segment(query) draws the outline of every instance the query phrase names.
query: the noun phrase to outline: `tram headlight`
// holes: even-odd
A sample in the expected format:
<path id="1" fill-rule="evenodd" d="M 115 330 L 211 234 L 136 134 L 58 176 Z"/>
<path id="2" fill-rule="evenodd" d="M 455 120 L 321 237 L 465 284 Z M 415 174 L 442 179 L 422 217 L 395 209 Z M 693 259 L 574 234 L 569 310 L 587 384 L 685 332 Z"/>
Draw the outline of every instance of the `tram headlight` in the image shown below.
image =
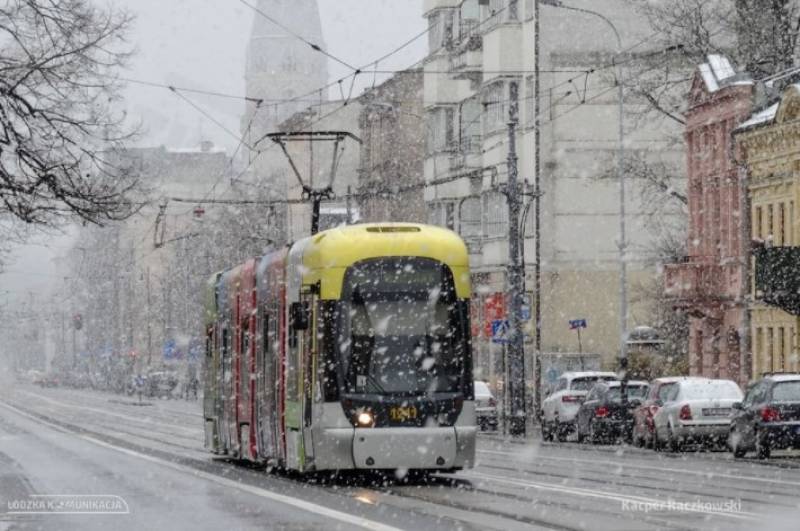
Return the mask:
<path id="1" fill-rule="evenodd" d="M 374 424 L 374 417 L 372 413 L 367 411 L 364 411 L 357 414 L 356 421 L 358 427 L 372 427 Z"/>

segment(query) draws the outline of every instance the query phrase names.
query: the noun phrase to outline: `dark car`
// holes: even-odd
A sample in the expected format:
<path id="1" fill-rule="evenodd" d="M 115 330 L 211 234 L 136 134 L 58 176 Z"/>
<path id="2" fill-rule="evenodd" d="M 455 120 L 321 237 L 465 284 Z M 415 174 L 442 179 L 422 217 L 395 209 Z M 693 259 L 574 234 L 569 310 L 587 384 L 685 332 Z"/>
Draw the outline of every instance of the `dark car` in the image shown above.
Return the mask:
<path id="1" fill-rule="evenodd" d="M 588 438 L 591 443 L 613 442 L 621 438 L 629 442 L 632 433 L 633 421 L 633 409 L 641 405 L 642 401 L 646 396 L 649 386 L 647 382 L 641 381 L 628 381 L 626 395 L 627 399 L 624 403 L 621 399 L 621 381 L 609 381 L 596 384 L 590 391 L 581 405 L 576 417 L 576 427 L 578 442 L 582 442 Z"/>
<path id="2" fill-rule="evenodd" d="M 752 384 L 748 388 L 743 402 L 734 404 L 734 414 L 731 424 L 728 445 L 735 457 L 743 457 L 750 451 L 754 451 L 758 458 L 764 459 L 769 457 L 773 449 L 800 449 L 800 374 L 771 374 Z"/>

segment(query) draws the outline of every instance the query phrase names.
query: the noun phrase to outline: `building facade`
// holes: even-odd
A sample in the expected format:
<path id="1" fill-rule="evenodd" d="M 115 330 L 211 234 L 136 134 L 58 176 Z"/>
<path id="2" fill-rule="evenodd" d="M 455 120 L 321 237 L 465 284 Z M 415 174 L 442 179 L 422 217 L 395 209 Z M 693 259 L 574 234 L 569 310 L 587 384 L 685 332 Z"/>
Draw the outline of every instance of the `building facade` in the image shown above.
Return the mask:
<path id="1" fill-rule="evenodd" d="M 429 129 L 425 160 L 426 198 L 431 222 L 457 230 L 468 242 L 479 302 L 473 313 L 482 321 L 496 316 L 488 306 L 506 289 L 506 265 L 508 261 L 508 206 L 501 189 L 507 178 L 509 108 L 515 98 L 519 108 L 517 151 L 520 181 L 526 182 L 522 220 L 527 292 L 533 289 L 535 218 L 531 203 L 536 164 L 540 167 L 541 193 L 542 346 L 544 352 L 576 352 L 579 344 L 567 323 L 573 319 L 588 319 L 583 345 L 586 351 L 603 354 L 604 364 L 612 367 L 619 352 L 619 183 L 613 177 L 619 138 L 617 114 L 619 103 L 612 70 L 594 70 L 600 65 L 612 65 L 618 45 L 613 33 L 600 18 L 541 4 L 539 100 L 536 96 L 534 2 L 513 0 L 426 0 L 424 10 L 431 26 L 429 55 L 424 62 L 425 80 L 424 102 Z M 639 180 L 628 175 L 627 224 L 628 286 L 654 279 L 656 268 L 648 263 L 653 221 L 641 199 Z M 625 143 L 629 152 L 678 165 L 683 150 L 669 142 L 669 132 L 679 134 L 676 127 L 657 118 L 635 128 L 633 116 L 644 108 L 641 101 L 626 104 Z M 623 0 L 610 0 L 602 2 L 576 1 L 569 5 L 591 9 L 612 20 L 621 36 L 623 50 L 646 41 L 650 26 Z M 497 372 L 498 368 L 487 359 L 500 359 L 498 347 L 491 343 L 489 322 L 481 322 L 475 342 L 479 369 Z M 631 329 L 644 310 L 634 303 L 629 312 Z M 541 142 L 541 160 L 536 160 L 537 121 Z M 678 208 L 665 214 L 666 218 L 679 219 Z M 647 53 L 649 44 L 644 44 L 638 52 Z"/>
<path id="2" fill-rule="evenodd" d="M 736 133 L 740 162 L 746 166 L 749 178 L 748 188 L 752 239 L 770 248 L 800 246 L 800 224 L 796 210 L 800 202 L 800 85 L 790 85 L 783 93 L 779 101 L 761 110 L 740 125 Z M 800 371 L 798 348 L 798 317 L 763 301 L 762 294 L 754 284 L 751 307 L 752 361 L 752 375 L 758 376 L 766 372 Z"/>
<path id="3" fill-rule="evenodd" d="M 420 222 L 427 219 L 427 207 L 424 200 L 424 158 L 426 131 L 423 103 L 423 74 L 418 68 L 399 72 L 379 86 L 367 91 L 358 99 L 363 107 L 358 123 L 362 134 L 361 158 L 359 170 L 358 199 L 360 217 L 363 222 L 404 221 Z"/>
<path id="4" fill-rule="evenodd" d="M 746 184 L 733 156 L 735 151 L 732 132 L 751 115 L 754 98 L 754 84 L 748 76 L 736 73 L 725 56 L 713 55 L 696 71 L 689 95 L 685 132 L 689 222 L 687 244 L 687 254 L 682 263 L 665 265 L 665 290 L 676 306 L 688 313 L 690 326 L 689 349 L 690 374 L 715 378 L 731 378 L 745 385 L 751 376 L 747 314 L 749 250 Z"/>

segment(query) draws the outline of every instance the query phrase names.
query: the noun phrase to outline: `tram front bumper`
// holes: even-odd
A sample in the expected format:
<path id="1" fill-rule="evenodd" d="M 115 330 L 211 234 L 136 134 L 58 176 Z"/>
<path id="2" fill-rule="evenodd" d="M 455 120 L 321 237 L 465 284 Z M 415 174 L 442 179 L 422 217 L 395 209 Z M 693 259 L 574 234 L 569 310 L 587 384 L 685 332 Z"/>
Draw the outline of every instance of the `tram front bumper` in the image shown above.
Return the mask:
<path id="1" fill-rule="evenodd" d="M 356 469 L 393 469 L 397 468 L 420 469 L 447 469 L 465 467 L 467 461 L 471 464 L 474 460 L 474 439 L 476 435 L 476 428 L 436 427 L 438 428 L 375 428 L 355 429 L 353 443 L 353 460 Z"/>

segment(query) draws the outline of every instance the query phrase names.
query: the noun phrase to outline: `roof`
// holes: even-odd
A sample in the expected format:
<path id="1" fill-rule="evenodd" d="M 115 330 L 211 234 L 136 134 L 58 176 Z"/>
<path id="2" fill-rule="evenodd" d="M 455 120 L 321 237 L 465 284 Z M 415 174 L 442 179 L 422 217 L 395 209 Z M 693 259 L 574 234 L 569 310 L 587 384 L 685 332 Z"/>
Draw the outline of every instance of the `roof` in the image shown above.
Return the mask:
<path id="1" fill-rule="evenodd" d="M 734 131 L 740 131 L 764 124 L 773 122 L 777 114 L 781 102 L 776 102 L 768 107 L 760 110 L 751 115 L 749 119 L 739 125 Z"/>
<path id="2" fill-rule="evenodd" d="M 724 87 L 734 85 L 752 85 L 753 82 L 747 74 L 736 72 L 727 57 L 716 54 L 711 54 L 707 56 L 707 62 L 698 66 L 699 71 L 708 91 L 713 93 Z"/>
<path id="3" fill-rule="evenodd" d="M 305 283 L 312 284 L 317 281 L 322 281 L 322 299 L 336 299 L 340 296 L 345 270 L 357 262 L 373 258 L 388 257 L 417 257 L 434 259 L 451 268 L 458 298 L 468 298 L 470 290 L 469 255 L 462 238 L 452 231 L 435 226 L 407 223 L 373 223 L 337 227 L 320 233 L 307 239 L 297 242 L 294 246 L 305 246 L 303 253 L 303 264 L 306 269 Z"/>

